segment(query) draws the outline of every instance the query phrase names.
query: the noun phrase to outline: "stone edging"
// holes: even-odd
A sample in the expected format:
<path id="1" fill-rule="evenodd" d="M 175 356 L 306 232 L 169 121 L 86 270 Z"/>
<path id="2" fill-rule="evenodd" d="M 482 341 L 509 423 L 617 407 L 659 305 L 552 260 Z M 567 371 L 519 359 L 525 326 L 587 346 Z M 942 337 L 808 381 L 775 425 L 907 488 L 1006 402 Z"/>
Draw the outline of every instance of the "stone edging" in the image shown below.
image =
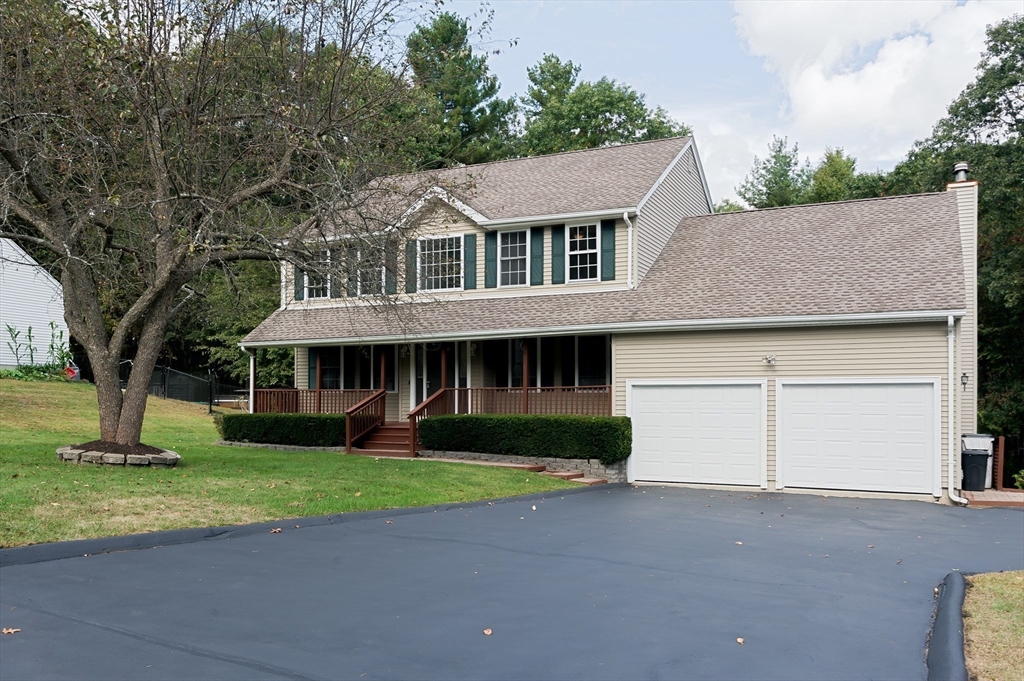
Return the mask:
<path id="1" fill-rule="evenodd" d="M 91 464 L 130 466 L 150 466 L 160 468 L 168 468 L 175 467 L 181 459 L 179 454 L 171 450 L 161 449 L 160 454 L 150 454 L 142 455 L 132 454 L 128 455 L 77 449 L 69 445 L 56 449 L 56 455 L 59 460 L 71 463 L 90 465 Z"/>
<path id="2" fill-rule="evenodd" d="M 611 483 L 627 481 L 625 461 L 609 465 L 603 463 L 598 459 L 570 459 L 551 457 L 531 457 L 471 452 L 445 451 L 439 450 L 419 450 L 418 455 L 424 458 L 439 458 L 484 461 L 531 465 L 545 465 L 549 470 L 558 471 L 579 471 L 586 477 L 604 479 Z"/>
<path id="3" fill-rule="evenodd" d="M 245 447 L 267 449 L 281 451 L 318 452 L 346 452 L 346 447 L 314 447 L 283 445 L 263 443 L 255 443 L 223 440 L 219 440 L 214 444 L 221 446 Z"/>
<path id="4" fill-rule="evenodd" d="M 928 681 L 968 681 L 969 677 L 965 662 L 963 613 L 962 612 L 966 587 L 964 576 L 961 572 L 950 572 L 939 586 L 934 622 L 931 630 L 926 661 L 928 672 Z"/>
<path id="5" fill-rule="evenodd" d="M 401 508 L 276 520 L 267 522 L 234 526 L 177 529 L 140 534 L 56 542 L 0 549 L 0 567 L 29 564 L 122 551 L 148 549 L 217 539 L 246 537 L 266 533 L 279 528 L 286 533 L 309 527 L 340 524 L 385 518 L 389 519 L 407 515 L 424 514 L 459 509 L 474 508 L 560 497 L 582 493 L 610 492 L 612 488 L 622 485 L 603 485 L 595 487 L 582 487 L 465 503 L 453 503 L 421 507 Z"/>

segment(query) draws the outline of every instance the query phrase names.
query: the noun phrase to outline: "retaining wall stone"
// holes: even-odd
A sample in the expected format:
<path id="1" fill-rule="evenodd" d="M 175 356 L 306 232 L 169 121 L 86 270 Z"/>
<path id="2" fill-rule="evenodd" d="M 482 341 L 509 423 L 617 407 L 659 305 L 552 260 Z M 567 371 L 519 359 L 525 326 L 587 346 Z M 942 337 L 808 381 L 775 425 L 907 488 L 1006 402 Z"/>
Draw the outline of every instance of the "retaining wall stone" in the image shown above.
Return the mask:
<path id="1" fill-rule="evenodd" d="M 530 457 L 471 452 L 464 452 L 433 450 L 418 450 L 418 456 L 426 458 L 442 458 L 466 460 L 473 460 L 532 465 L 540 464 L 546 466 L 548 470 L 559 471 L 579 471 L 586 477 L 604 479 L 611 482 L 626 482 L 626 461 L 608 465 L 604 464 L 598 459 L 571 459 L 548 457 Z"/>

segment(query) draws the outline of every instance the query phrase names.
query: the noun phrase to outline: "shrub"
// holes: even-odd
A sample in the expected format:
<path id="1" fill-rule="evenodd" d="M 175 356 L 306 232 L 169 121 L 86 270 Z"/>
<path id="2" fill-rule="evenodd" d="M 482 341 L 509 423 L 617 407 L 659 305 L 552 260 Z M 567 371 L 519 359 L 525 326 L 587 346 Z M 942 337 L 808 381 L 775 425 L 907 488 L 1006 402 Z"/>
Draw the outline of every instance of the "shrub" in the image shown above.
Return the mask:
<path id="1" fill-rule="evenodd" d="M 602 463 L 610 464 L 624 460 L 631 454 L 632 434 L 629 417 L 604 417 L 561 415 L 481 415 L 442 415 L 423 419 L 419 425 L 420 439 L 426 449 L 449 451 L 469 451 L 495 454 L 573 459 L 600 459 Z"/>
<path id="2" fill-rule="evenodd" d="M 224 440 L 230 441 L 315 447 L 333 447 L 345 445 L 345 416 L 341 414 L 288 414 L 266 413 L 253 414 L 242 413 L 238 414 L 225 414 L 218 420 L 218 427 Z"/>
<path id="3" fill-rule="evenodd" d="M 1024 491 L 1024 469 L 1013 475 L 1015 486 L 1020 489 Z"/>

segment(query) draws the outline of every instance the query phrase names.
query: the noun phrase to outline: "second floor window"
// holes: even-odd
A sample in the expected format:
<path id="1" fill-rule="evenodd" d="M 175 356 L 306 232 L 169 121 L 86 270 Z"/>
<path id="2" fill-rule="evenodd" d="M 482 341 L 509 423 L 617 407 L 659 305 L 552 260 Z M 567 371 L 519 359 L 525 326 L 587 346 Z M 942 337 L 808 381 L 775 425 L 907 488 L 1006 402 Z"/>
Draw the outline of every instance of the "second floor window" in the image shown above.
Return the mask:
<path id="1" fill-rule="evenodd" d="M 385 274 L 384 265 L 384 251 L 378 247 L 368 245 L 356 246 L 349 246 L 348 254 L 349 260 L 348 266 L 349 272 L 349 295 L 376 295 L 384 292 L 384 278 Z"/>
<path id="2" fill-rule="evenodd" d="M 515 286 L 527 284 L 527 231 L 522 231 L 500 233 L 500 286 Z"/>
<path id="3" fill-rule="evenodd" d="M 458 289 L 462 287 L 462 236 L 455 237 L 431 238 L 420 240 L 420 276 L 423 290 L 441 290 Z"/>
<path id="4" fill-rule="evenodd" d="M 571 226 L 568 231 L 568 259 L 569 281 L 577 281 L 596 280 L 598 276 L 598 248 L 597 225 Z"/>
<path id="5" fill-rule="evenodd" d="M 328 298 L 330 287 L 330 275 L 326 272 L 329 272 L 331 256 L 330 251 L 327 251 L 322 262 L 323 272 L 306 272 L 306 299 Z"/>

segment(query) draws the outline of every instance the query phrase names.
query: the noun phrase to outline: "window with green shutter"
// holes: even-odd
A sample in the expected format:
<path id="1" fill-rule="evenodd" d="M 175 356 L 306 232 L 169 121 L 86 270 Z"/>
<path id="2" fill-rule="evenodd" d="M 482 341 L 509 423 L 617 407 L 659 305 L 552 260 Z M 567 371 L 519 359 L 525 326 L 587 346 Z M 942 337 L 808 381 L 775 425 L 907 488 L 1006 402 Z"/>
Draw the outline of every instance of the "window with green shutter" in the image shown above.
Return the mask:
<path id="1" fill-rule="evenodd" d="M 485 288 L 497 288 L 497 246 L 498 234 L 495 232 L 487 232 L 485 235 Z"/>
<path id="2" fill-rule="evenodd" d="M 463 238 L 464 242 L 464 289 L 475 289 L 477 286 L 477 238 L 475 234 L 465 234 Z"/>
<path id="3" fill-rule="evenodd" d="M 530 282 L 531 286 L 544 285 L 543 251 L 544 239 L 544 227 L 533 227 L 530 233 L 531 237 L 530 270 Z"/>
<path id="4" fill-rule="evenodd" d="M 615 280 L 615 237 L 616 219 L 601 220 L 601 242 L 600 246 L 601 254 L 601 274 L 600 279 L 603 281 Z"/>
<path id="5" fill-rule="evenodd" d="M 565 284 L 565 225 L 556 225 L 551 228 L 551 258 L 552 284 Z"/>

